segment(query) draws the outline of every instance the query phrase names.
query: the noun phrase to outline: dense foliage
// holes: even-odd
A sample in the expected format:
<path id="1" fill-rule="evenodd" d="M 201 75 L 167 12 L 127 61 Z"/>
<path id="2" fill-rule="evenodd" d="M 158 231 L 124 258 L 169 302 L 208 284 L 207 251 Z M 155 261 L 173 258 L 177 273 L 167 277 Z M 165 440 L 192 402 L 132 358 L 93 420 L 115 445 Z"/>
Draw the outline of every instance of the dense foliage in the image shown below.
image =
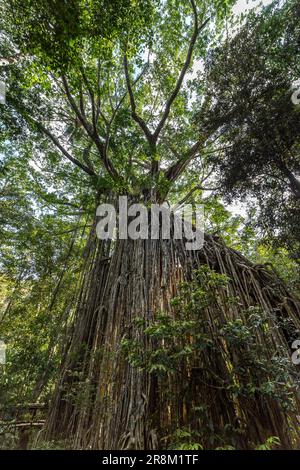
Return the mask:
<path id="1" fill-rule="evenodd" d="M 6 83 L 6 105 L 0 105 L 0 238 L 0 336 L 8 345 L 6 366 L 0 365 L 0 400 L 5 405 L 50 401 L 66 345 L 70 341 L 87 254 L 87 243 L 97 203 L 114 195 L 126 194 L 144 201 L 191 202 L 203 203 L 206 211 L 206 232 L 224 239 L 228 246 L 241 252 L 256 264 L 268 263 L 295 294 L 299 295 L 300 209 L 299 107 L 291 102 L 291 84 L 300 78 L 299 57 L 299 2 L 292 0 L 272 4 L 243 18 L 231 15 L 233 0 L 188 1 L 126 0 L 115 2 L 100 0 L 40 1 L 1 0 L 0 5 L 0 79 Z M 129 363 L 159 379 L 171 373 L 180 380 L 180 370 L 193 354 L 232 354 L 221 349 L 222 341 L 232 345 L 246 361 L 233 364 L 228 381 L 224 384 L 221 377 L 214 377 L 217 386 L 225 388 L 233 403 L 237 395 L 249 402 L 259 396 L 267 396 L 291 411 L 294 405 L 291 390 L 298 382 L 285 355 L 267 356 L 271 340 L 267 338 L 264 348 L 255 342 L 257 328 L 265 332 L 268 313 L 256 307 L 241 311 L 239 317 L 219 326 L 219 336 L 213 344 L 203 325 L 202 309 L 217 302 L 213 289 L 226 289 L 228 278 L 205 267 L 195 275 L 199 283 L 181 285 L 179 294 L 172 301 L 176 320 L 166 312 L 158 313 L 156 321 L 146 326 L 140 318 L 136 320 L 146 338 L 165 345 L 155 351 L 143 351 L 143 345 L 125 338 L 121 345 Z M 190 428 L 178 429 L 173 424 L 165 444 L 173 448 L 238 448 L 238 431 L 231 428 L 216 431 L 205 418 L 207 404 L 192 409 L 192 421 L 202 415 L 203 429 L 195 434 Z M 250 207 L 249 214 L 231 213 L 226 204 L 241 199 Z M 271 435 L 268 442 L 250 442 L 250 447 L 279 445 L 278 438 Z M 238 298 L 230 297 L 227 302 L 238 303 Z M 75 392 L 70 399 L 78 400 Z"/>

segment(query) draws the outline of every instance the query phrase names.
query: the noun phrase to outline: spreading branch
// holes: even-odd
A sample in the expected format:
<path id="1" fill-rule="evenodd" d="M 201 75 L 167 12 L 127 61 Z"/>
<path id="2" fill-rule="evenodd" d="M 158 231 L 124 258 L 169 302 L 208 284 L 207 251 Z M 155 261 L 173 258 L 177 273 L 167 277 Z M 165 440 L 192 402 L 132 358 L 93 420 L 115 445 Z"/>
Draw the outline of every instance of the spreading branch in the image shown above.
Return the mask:
<path id="1" fill-rule="evenodd" d="M 118 174 L 111 161 L 108 157 L 107 152 L 106 146 L 102 143 L 98 134 L 94 117 L 95 115 L 95 109 L 93 112 L 93 126 L 88 122 L 85 117 L 80 111 L 73 97 L 69 88 L 67 80 L 65 76 L 62 76 L 63 85 L 69 102 L 79 121 L 87 132 L 88 136 L 92 139 L 96 146 L 100 155 L 100 159 L 108 173 L 114 178 L 112 179 L 118 179 Z"/>
<path id="2" fill-rule="evenodd" d="M 167 169 L 165 173 L 165 177 L 168 181 L 173 182 L 177 179 L 179 175 L 183 172 L 186 167 L 202 147 L 207 137 L 205 136 L 201 136 L 201 138 L 194 144 L 192 146 L 183 156 Z"/>
<path id="3" fill-rule="evenodd" d="M 83 164 L 77 159 L 70 154 L 61 144 L 57 138 L 45 127 L 40 123 L 34 120 L 33 120 L 36 126 L 47 136 L 62 153 L 62 154 L 74 164 L 86 173 L 91 176 L 96 176 L 96 174 L 94 170 L 93 170 L 90 165 L 89 167 Z"/>
<path id="4" fill-rule="evenodd" d="M 137 114 L 136 108 L 136 104 L 130 79 L 129 73 L 128 62 L 126 54 L 124 56 L 124 68 L 127 88 L 130 100 L 131 110 L 132 116 L 135 121 L 140 127 L 143 131 L 149 143 L 150 147 L 154 147 L 155 144 L 153 136 L 147 125 L 143 119 Z"/>
<path id="5" fill-rule="evenodd" d="M 191 0 L 193 10 L 194 18 L 194 31 L 192 36 L 190 42 L 187 54 L 186 59 L 182 68 L 174 89 L 169 98 L 167 102 L 161 119 L 153 135 L 155 143 L 156 142 L 162 130 L 169 115 L 172 105 L 178 94 L 180 90 L 187 71 L 191 63 L 194 47 L 199 34 L 206 26 L 210 19 L 205 20 L 199 28 L 198 21 L 198 16 L 195 3 L 193 0 Z"/>
<path id="6" fill-rule="evenodd" d="M 8 103 L 12 104 L 15 109 L 29 122 L 33 123 L 36 127 L 38 129 L 46 135 L 52 142 L 61 152 L 66 158 L 90 176 L 95 176 L 96 174 L 93 169 L 88 167 L 82 163 L 76 158 L 71 155 L 63 146 L 59 141 L 57 137 L 53 135 L 51 131 L 44 126 L 41 122 L 36 120 L 31 116 L 29 112 L 20 109 L 16 102 L 10 97 L 8 100 Z"/>
<path id="7" fill-rule="evenodd" d="M 176 204 L 175 209 L 177 209 L 188 201 L 190 197 L 194 194 L 194 192 L 198 190 L 201 191 L 216 191 L 220 189 L 221 187 L 222 186 L 212 187 L 213 188 L 204 187 L 200 185 L 197 185 L 191 189 L 180 201 Z"/>

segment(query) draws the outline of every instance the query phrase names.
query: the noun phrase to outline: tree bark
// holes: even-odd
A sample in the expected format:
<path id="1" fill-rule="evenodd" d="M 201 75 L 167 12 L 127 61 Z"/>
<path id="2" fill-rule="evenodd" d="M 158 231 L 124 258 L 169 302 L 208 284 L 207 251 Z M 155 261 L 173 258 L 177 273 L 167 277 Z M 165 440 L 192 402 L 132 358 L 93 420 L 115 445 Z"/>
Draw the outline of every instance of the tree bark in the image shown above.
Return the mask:
<path id="1" fill-rule="evenodd" d="M 240 351 L 231 355 L 231 365 L 221 351 L 227 348 L 219 334 L 220 325 L 237 318 L 243 318 L 244 309 L 257 305 L 269 314 L 270 340 L 273 347 L 270 356 L 281 346 L 285 352 L 286 357 L 290 358 L 290 346 L 300 327 L 300 302 L 290 294 L 275 273 L 263 266 L 255 266 L 237 252 L 225 246 L 220 238 L 206 235 L 203 250 L 186 252 L 183 240 L 119 240 L 113 243 L 96 240 L 94 224 L 87 247 L 86 265 L 76 314 L 49 414 L 45 434 L 46 438 L 70 437 L 71 447 L 90 449 L 161 449 L 168 445 L 168 436 L 178 428 L 188 426 L 196 430 L 203 425 L 190 410 L 205 405 L 207 409 L 206 424 L 210 423 L 216 434 L 232 427 L 237 430 L 237 448 L 249 448 L 251 443 L 262 443 L 270 436 L 279 436 L 283 448 L 292 448 L 298 438 L 294 431 L 297 425 L 295 415 L 284 410 L 272 399 L 237 397 L 226 387 L 220 386 L 219 377 L 225 383 L 231 368 L 239 359 Z M 121 343 L 125 338 L 143 345 L 144 351 L 154 351 L 159 345 L 144 334 L 144 327 L 135 318 L 141 318 L 145 326 L 151 324 L 161 310 L 175 316 L 170 300 L 177 295 L 181 281 L 192 281 L 195 269 L 205 265 L 229 277 L 230 281 L 227 289 L 220 289 L 216 292 L 217 304 L 207 307 L 204 312 L 207 326 L 206 334 L 220 347 L 220 354 L 204 353 L 192 358 L 178 374 L 168 374 L 162 379 L 129 363 L 122 350 Z M 240 301 L 228 309 L 225 297 L 236 296 Z M 264 332 L 258 330 L 256 342 L 264 344 Z M 283 327 L 282 319 L 288 319 L 292 326 L 289 331 Z M 208 439 L 204 448 L 215 448 Z"/>

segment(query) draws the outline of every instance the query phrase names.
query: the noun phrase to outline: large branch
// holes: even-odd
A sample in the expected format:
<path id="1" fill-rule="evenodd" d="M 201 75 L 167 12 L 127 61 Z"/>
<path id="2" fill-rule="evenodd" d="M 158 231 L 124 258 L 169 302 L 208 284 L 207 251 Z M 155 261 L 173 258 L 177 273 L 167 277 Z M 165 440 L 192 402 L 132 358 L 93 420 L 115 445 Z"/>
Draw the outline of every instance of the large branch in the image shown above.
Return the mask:
<path id="1" fill-rule="evenodd" d="M 85 84 L 88 91 L 89 96 L 92 109 L 92 116 L 93 130 L 96 135 L 97 132 L 97 118 L 98 120 L 95 101 L 94 97 L 94 93 L 86 76 L 83 68 L 81 68 L 81 73 L 84 83 Z"/>
<path id="2" fill-rule="evenodd" d="M 58 139 L 46 128 L 40 123 L 34 120 L 33 120 L 35 124 L 44 134 L 50 138 L 50 139 L 55 145 L 63 154 L 66 158 L 67 158 L 74 164 L 89 175 L 92 176 L 96 176 L 96 174 L 92 168 L 87 166 L 83 164 L 69 153 L 60 143 Z"/>
<path id="3" fill-rule="evenodd" d="M 114 108 L 112 104 L 111 103 L 112 113 L 110 119 L 107 119 L 104 115 L 102 116 L 105 122 L 106 126 L 106 137 L 105 148 L 107 152 L 108 150 L 109 142 L 110 138 L 111 130 L 112 125 L 116 117 L 118 112 L 122 105 L 128 93 L 128 88 L 123 94 L 118 102 Z M 132 85 L 133 86 L 138 82 L 145 72 L 147 68 L 147 63 L 146 65 L 141 72 L 136 78 L 133 82 Z"/>
<path id="4" fill-rule="evenodd" d="M 128 91 L 128 86 L 127 89 L 120 99 L 115 108 L 113 108 L 113 112 L 110 120 L 109 121 L 109 125 L 110 123 L 111 125 L 115 118 L 117 113 L 125 99 L 127 95 Z M 138 83 L 138 82 L 144 74 L 148 67 L 148 63 L 147 65 L 146 63 L 142 71 L 141 72 L 135 79 L 132 83 L 132 86 L 129 81 L 130 88 Z M 133 99 L 134 101 L 134 96 Z"/>
<path id="5" fill-rule="evenodd" d="M 90 123 L 88 122 L 83 114 L 78 107 L 75 100 L 72 95 L 70 91 L 68 83 L 66 78 L 63 74 L 62 78 L 64 89 L 67 96 L 69 102 L 79 121 L 82 125 L 90 137 L 94 136 L 93 135 L 93 129 Z"/>
<path id="6" fill-rule="evenodd" d="M 69 102 L 78 119 L 81 123 L 86 131 L 88 135 L 94 142 L 97 148 L 102 162 L 107 171 L 114 179 L 118 179 L 118 174 L 112 163 L 107 155 L 107 150 L 105 146 L 101 141 L 95 126 L 95 121 L 92 126 L 80 111 L 70 91 L 66 77 L 62 76 L 63 83 L 66 94 Z"/>
<path id="7" fill-rule="evenodd" d="M 96 173 L 90 168 L 83 164 L 77 159 L 70 154 L 61 144 L 57 138 L 40 122 L 36 120 L 26 111 L 22 112 L 17 104 L 14 100 L 10 98 L 8 100 L 13 106 L 20 114 L 25 119 L 30 122 L 30 121 L 52 141 L 55 145 L 62 153 L 66 158 L 90 176 L 96 176 Z"/>
<path id="8" fill-rule="evenodd" d="M 276 161 L 277 168 L 278 167 L 282 173 L 289 181 L 290 187 L 294 195 L 297 199 L 300 199 L 300 180 L 296 178 L 296 177 L 293 173 L 287 166 L 283 159 L 279 159 L 279 160 L 278 164 Z"/>
<path id="9" fill-rule="evenodd" d="M 162 130 L 169 115 L 172 105 L 178 94 L 180 90 L 187 71 L 191 63 L 194 47 L 198 36 L 201 30 L 206 26 L 210 19 L 207 19 L 199 28 L 198 23 L 198 17 L 196 7 L 194 0 L 191 0 L 191 4 L 193 9 L 194 19 L 194 31 L 192 36 L 190 42 L 187 54 L 186 59 L 182 68 L 174 89 L 169 98 L 167 102 L 161 119 L 153 135 L 155 142 L 156 142 Z"/>
<path id="10" fill-rule="evenodd" d="M 147 125 L 143 119 L 137 114 L 136 109 L 136 105 L 134 96 L 132 88 L 129 74 L 128 63 L 126 53 L 124 56 L 124 68 L 127 88 L 130 100 L 131 110 L 132 116 L 133 118 L 137 123 L 143 131 L 149 143 L 150 147 L 153 147 L 155 143 L 154 142 L 153 136 Z"/>
<path id="11" fill-rule="evenodd" d="M 210 188 L 204 187 L 199 184 L 192 188 L 180 201 L 176 204 L 174 209 L 177 209 L 184 204 L 185 204 L 188 199 L 192 196 L 194 192 L 198 190 L 201 191 L 215 191 L 221 188 L 221 186 L 214 187 Z"/>
<path id="12" fill-rule="evenodd" d="M 202 136 L 186 153 L 183 157 L 178 160 L 166 170 L 165 175 L 166 179 L 170 181 L 170 182 L 174 182 L 179 176 L 194 157 L 204 144 L 207 138 L 207 136 Z"/>
<path id="13" fill-rule="evenodd" d="M 233 116 L 234 116 L 235 110 L 229 113 L 220 120 L 215 121 L 212 126 L 200 135 L 199 139 L 195 142 L 185 154 L 171 165 L 168 169 L 166 169 L 164 174 L 166 179 L 170 181 L 170 182 L 174 182 L 180 175 L 184 171 L 187 166 L 197 154 L 199 150 L 204 148 L 203 146 L 210 136 L 211 136 L 226 122 Z M 216 138 L 213 142 L 214 142 L 222 136 L 224 132 L 224 129 Z"/>

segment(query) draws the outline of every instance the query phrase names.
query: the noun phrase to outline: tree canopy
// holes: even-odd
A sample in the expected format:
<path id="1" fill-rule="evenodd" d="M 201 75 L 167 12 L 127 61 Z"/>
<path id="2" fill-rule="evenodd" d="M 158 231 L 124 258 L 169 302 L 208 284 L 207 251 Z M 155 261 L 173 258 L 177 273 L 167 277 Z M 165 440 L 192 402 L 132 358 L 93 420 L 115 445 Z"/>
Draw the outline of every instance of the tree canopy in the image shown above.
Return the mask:
<path id="1" fill-rule="evenodd" d="M 270 435 L 271 428 L 284 438 L 286 423 L 292 423 L 284 441 L 290 448 L 297 439 L 294 416 L 297 408 L 298 377 L 289 360 L 293 340 L 297 337 L 299 316 L 300 224 L 300 107 L 291 100 L 293 85 L 300 77 L 299 48 L 300 44 L 299 1 L 276 1 L 240 16 L 232 14 L 235 0 L 27 0 L 1 0 L 0 5 L 0 79 L 6 85 L 6 104 L 0 104 L 0 284 L 0 337 L 8 344 L 7 361 L 0 379 L 0 398 L 8 406 L 34 402 L 52 402 L 46 432 L 65 432 L 65 445 L 98 448 L 110 439 L 119 448 L 141 443 L 146 435 L 154 449 L 159 446 L 155 432 L 145 430 L 140 423 L 159 421 L 157 428 L 163 443 L 171 448 L 247 448 L 279 446 L 278 436 Z M 101 244 L 95 237 L 95 211 L 99 202 L 112 201 L 119 195 L 127 195 L 135 201 L 176 204 L 196 203 L 205 205 L 205 249 L 189 257 L 175 245 Z M 115 401 L 110 408 L 121 412 L 116 431 L 106 415 L 109 396 Z M 16 438 L 9 434 L 3 446 L 17 446 Z M 231 209 L 242 201 L 247 206 L 246 211 Z M 70 428 L 76 434 L 74 442 L 68 441 Z M 253 416 L 264 425 L 250 426 Z M 215 409 L 211 403 L 211 393 L 215 398 Z"/>

